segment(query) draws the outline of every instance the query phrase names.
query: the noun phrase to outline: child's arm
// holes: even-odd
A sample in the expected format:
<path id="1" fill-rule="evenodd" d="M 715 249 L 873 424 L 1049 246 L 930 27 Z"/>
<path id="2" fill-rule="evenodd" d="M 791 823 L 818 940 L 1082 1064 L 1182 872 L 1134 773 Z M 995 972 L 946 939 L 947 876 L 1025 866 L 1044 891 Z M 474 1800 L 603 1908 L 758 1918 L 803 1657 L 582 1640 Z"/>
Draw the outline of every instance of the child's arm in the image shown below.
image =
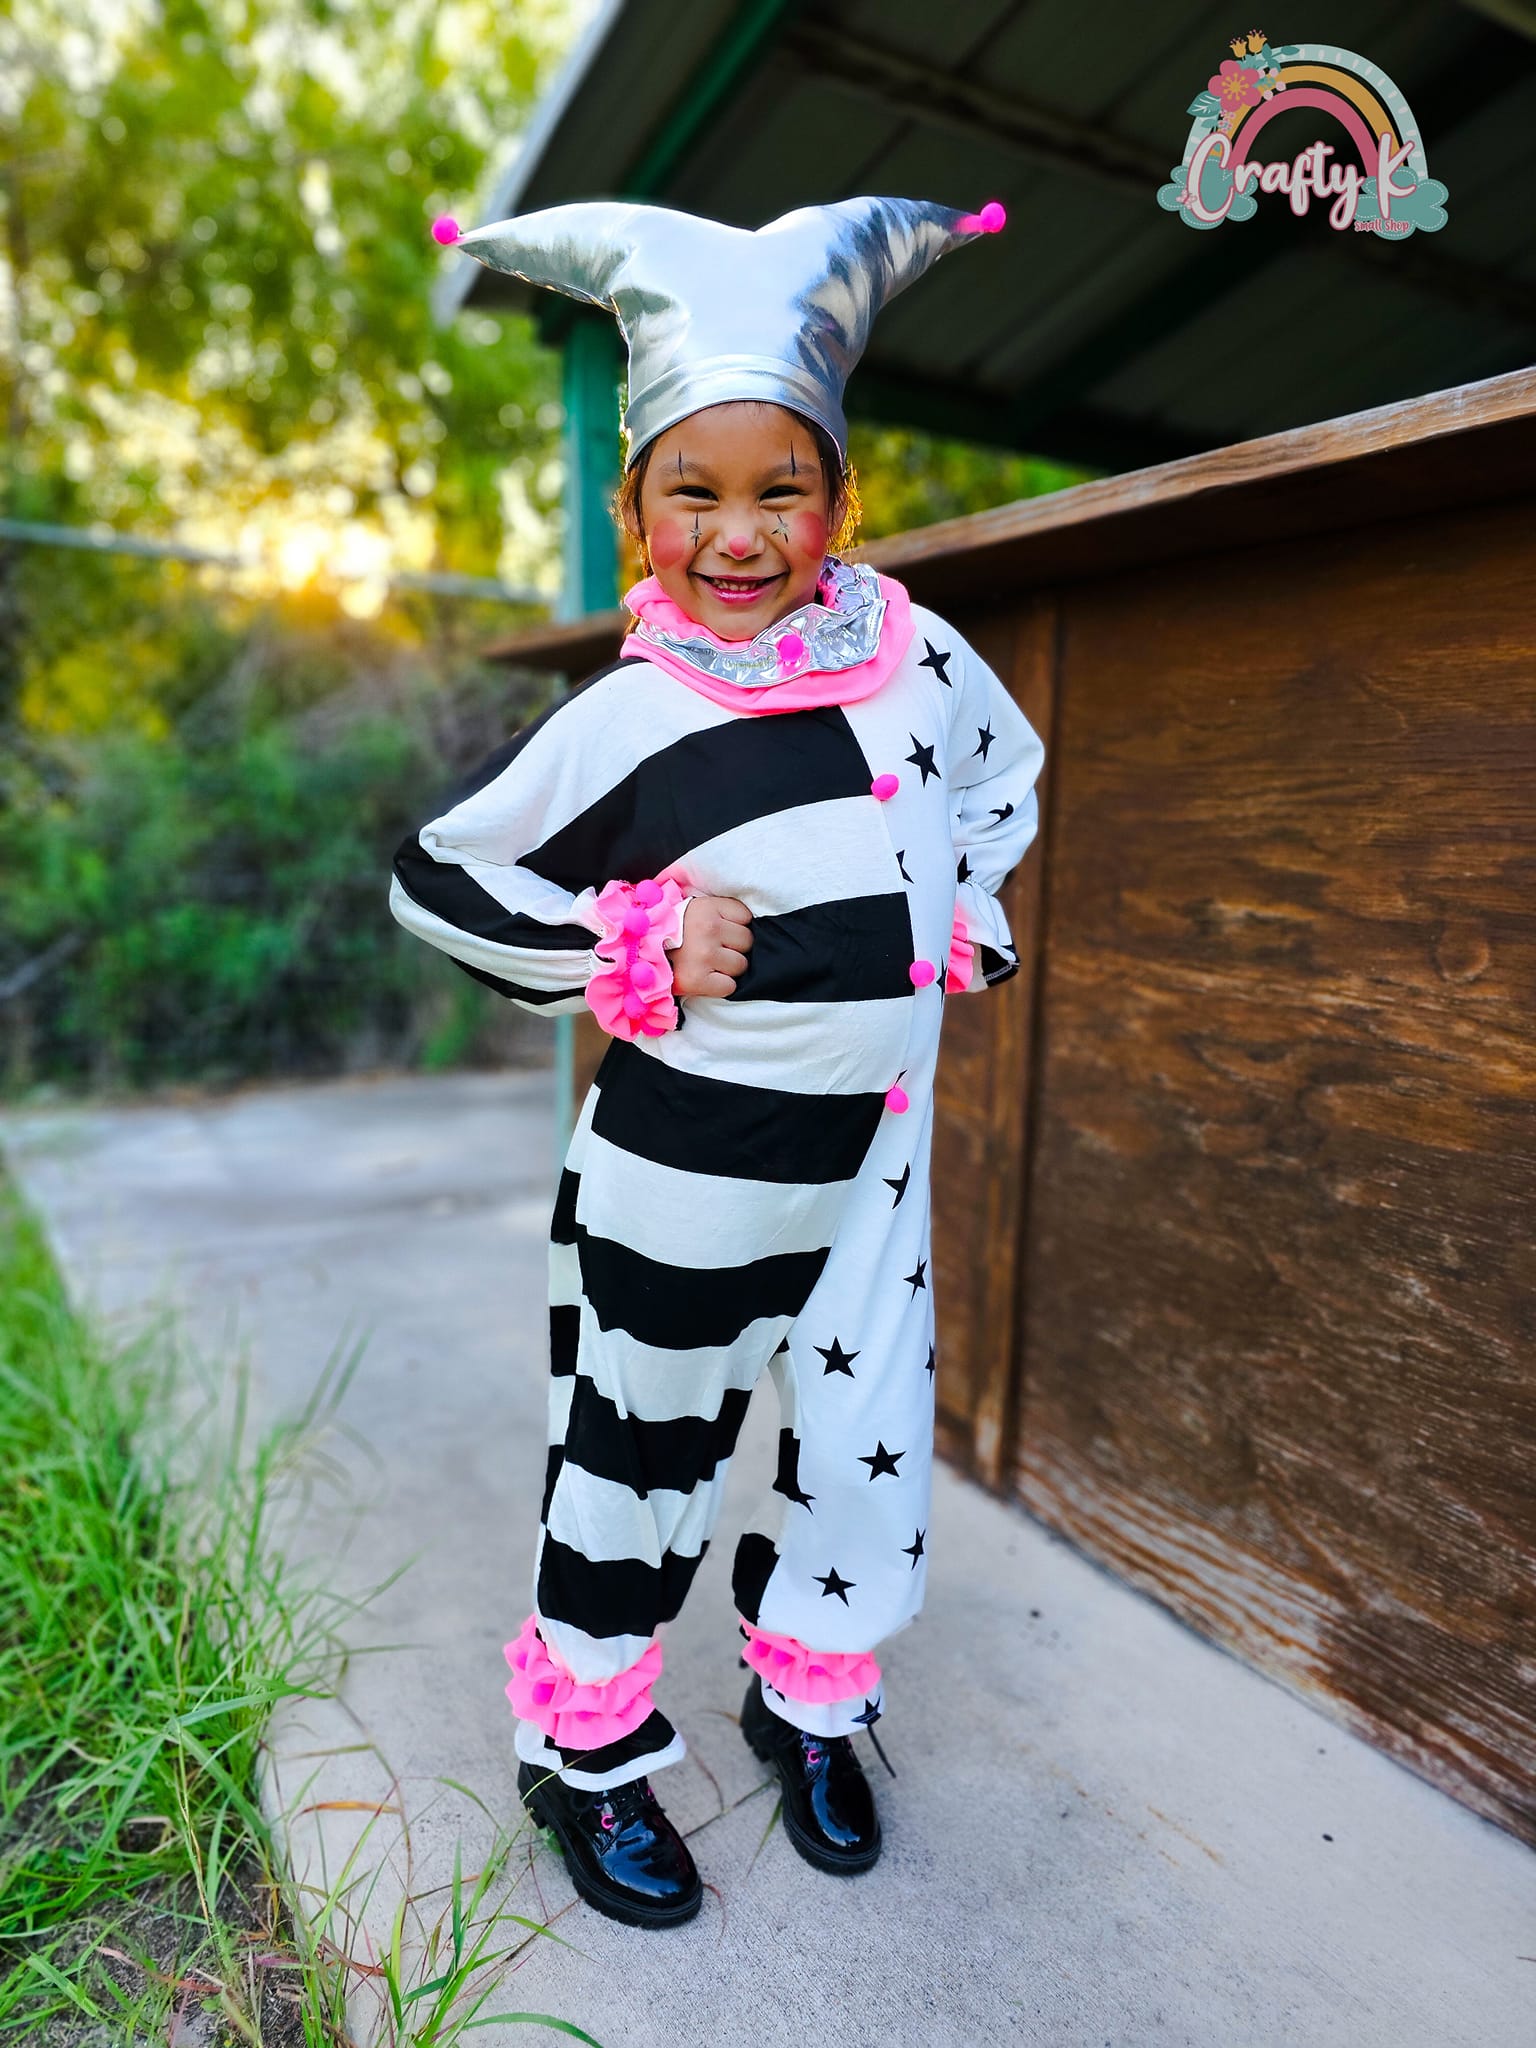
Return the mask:
<path id="1" fill-rule="evenodd" d="M 955 926 L 946 981 L 948 991 L 976 990 L 1006 980 L 1018 971 L 1018 956 L 998 894 L 1036 836 L 1039 818 L 1036 784 L 1044 759 L 1044 743 L 994 673 L 952 628 L 946 628 L 954 656 L 948 668 L 955 692 L 951 708 L 949 758 L 957 873 Z"/>
<path id="2" fill-rule="evenodd" d="M 490 756 L 459 786 L 449 807 L 404 839 L 395 853 L 389 904 L 398 923 L 450 956 L 464 971 L 521 1007 L 543 1014 L 575 1013 L 590 1006 L 605 1029 L 617 1037 L 656 1036 L 677 1027 L 676 995 L 728 992 L 751 944 L 746 906 L 707 897 L 684 931 L 684 913 L 695 895 L 672 878 L 613 877 L 603 824 L 612 783 L 622 783 L 625 767 L 604 760 L 595 704 L 553 723 L 582 693 L 563 699 Z"/>

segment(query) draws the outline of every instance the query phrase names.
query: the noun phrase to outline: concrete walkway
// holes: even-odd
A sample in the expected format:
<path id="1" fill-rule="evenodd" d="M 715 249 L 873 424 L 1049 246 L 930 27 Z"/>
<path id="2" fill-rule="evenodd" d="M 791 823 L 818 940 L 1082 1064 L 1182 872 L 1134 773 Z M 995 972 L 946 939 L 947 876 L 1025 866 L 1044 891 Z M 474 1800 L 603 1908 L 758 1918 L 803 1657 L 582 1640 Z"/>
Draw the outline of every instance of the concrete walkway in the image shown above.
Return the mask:
<path id="1" fill-rule="evenodd" d="M 552 1921 L 564 1943 L 537 1938 L 487 2010 L 555 2013 L 614 2048 L 1032 2043 L 1053 2047 L 1532 2048 L 1536 2040 L 1536 1856 L 1112 1579 L 1040 1526 L 941 1469 L 935 1493 L 928 1608 L 887 1650 L 889 1779 L 861 1740 L 888 1834 L 881 1865 L 852 1882 L 814 1873 L 768 1825 L 775 1800 L 733 1724 L 743 1688 L 729 1598 L 729 1554 L 755 1491 L 769 1483 L 776 1418 L 767 1386 L 755 1400 L 714 1545 L 666 1648 L 665 1702 L 691 1741 L 690 1757 L 655 1781 L 715 1889 L 695 1923 L 670 1933 L 631 1933 L 575 1903 L 557 1855 L 526 1832 L 511 1856 L 509 1910 Z M 544 1237 L 553 1180 L 548 1075 L 533 1073 L 351 1081 L 128 1109 L 14 1111 L 0 1120 L 9 1165 L 45 1219 L 77 1299 L 127 1330 L 156 1299 L 176 1299 L 190 1340 L 224 1356 L 247 1344 L 267 1417 L 299 1408 L 346 1329 L 369 1338 L 342 1412 L 376 1456 L 337 1442 L 357 1485 L 357 1538 L 340 1570 L 356 1586 L 416 1556 L 407 1574 L 354 1628 L 357 1643 L 409 1646 L 351 1662 L 341 1705 L 310 1707 L 276 1731 L 278 1796 L 294 1807 L 351 1799 L 403 1807 L 410 1867 L 396 1817 L 330 1806 L 292 1821 L 294 1863 L 314 1881 L 371 1825 L 359 1865 L 380 1870 L 365 1922 L 377 1939 L 407 1882 L 424 1921 L 441 1911 L 458 1841 L 472 1871 L 494 1831 L 463 1785 L 509 1826 L 518 1814 L 501 1648 L 523 1617 L 542 1470 Z M 316 1505 L 301 1534 L 311 1556 L 338 1544 L 337 1509 Z M 472 2037 L 489 2045 L 560 2037 L 510 2024 Z"/>

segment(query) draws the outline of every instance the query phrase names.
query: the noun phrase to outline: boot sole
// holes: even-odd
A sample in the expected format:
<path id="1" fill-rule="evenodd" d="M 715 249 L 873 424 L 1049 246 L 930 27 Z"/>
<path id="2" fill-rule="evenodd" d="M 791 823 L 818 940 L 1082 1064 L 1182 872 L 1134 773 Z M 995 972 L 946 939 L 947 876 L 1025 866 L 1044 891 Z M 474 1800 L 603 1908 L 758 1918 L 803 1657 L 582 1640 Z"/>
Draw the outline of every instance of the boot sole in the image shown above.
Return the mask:
<path id="1" fill-rule="evenodd" d="M 673 1906 L 646 1906 L 598 1886 L 583 1867 L 552 1804 L 536 1788 L 520 1794 L 525 1809 L 537 1824 L 550 1830 L 559 1841 L 568 1873 L 579 1896 L 596 1910 L 621 1923 L 639 1927 L 661 1928 L 682 1924 L 696 1915 L 702 1905 L 702 1882 L 695 1893 Z"/>
<path id="2" fill-rule="evenodd" d="M 839 1854 L 808 1838 L 796 1827 L 785 1805 L 780 1816 L 786 1837 L 799 1855 L 814 1867 L 830 1874 L 853 1876 L 866 1871 L 878 1861 L 883 1845 L 879 1835 L 871 1848 L 850 1854 Z M 772 1749 L 749 1734 L 746 1738 L 751 1749 L 761 1762 L 776 1773 L 785 1792 L 789 1790 Z"/>

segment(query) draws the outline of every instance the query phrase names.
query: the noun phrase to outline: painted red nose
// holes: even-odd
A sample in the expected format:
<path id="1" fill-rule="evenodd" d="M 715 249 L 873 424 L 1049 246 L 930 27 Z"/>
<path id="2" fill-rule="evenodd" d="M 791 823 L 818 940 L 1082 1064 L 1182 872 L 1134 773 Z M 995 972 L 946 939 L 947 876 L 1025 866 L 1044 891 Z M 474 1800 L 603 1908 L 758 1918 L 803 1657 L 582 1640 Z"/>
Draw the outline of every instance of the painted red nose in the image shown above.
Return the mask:
<path id="1" fill-rule="evenodd" d="M 727 542 L 726 550 L 733 558 L 740 559 L 746 556 L 750 550 L 750 541 L 744 537 L 734 537 Z"/>

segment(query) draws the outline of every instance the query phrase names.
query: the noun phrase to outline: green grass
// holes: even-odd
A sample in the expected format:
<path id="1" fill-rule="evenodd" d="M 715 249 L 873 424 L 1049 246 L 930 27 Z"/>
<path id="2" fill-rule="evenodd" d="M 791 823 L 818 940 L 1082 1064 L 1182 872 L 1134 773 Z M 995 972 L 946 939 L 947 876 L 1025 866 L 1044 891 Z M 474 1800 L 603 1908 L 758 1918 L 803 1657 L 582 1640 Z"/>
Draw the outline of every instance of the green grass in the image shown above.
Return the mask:
<path id="1" fill-rule="evenodd" d="M 320 1442 L 358 1357 L 331 1359 L 306 1413 L 247 1444 L 244 1371 L 229 1372 L 199 1401 L 162 1326 L 113 1345 L 72 1312 L 40 1229 L 0 1171 L 0 2038 L 63 2044 L 176 2039 L 179 2021 L 200 2020 L 195 2039 L 294 2048 L 345 2043 L 347 1991 L 366 1981 L 378 1997 L 378 2039 L 396 2048 L 442 2048 L 494 2020 L 540 2025 L 588 2042 L 578 2028 L 544 2015 L 490 2012 L 505 1962 L 548 1929 L 496 1907 L 496 1885 L 526 1824 L 500 1829 L 479 1872 L 456 1876 L 441 1900 L 403 1900 L 385 1953 L 360 1962 L 349 1951 L 374 1876 L 359 1848 L 325 1897 L 287 1898 L 256 1785 L 264 1726 L 280 1701 L 328 1694 L 341 1663 L 339 1630 L 359 1607 L 289 1569 L 277 1537 L 284 1506 L 325 1467 Z"/>

